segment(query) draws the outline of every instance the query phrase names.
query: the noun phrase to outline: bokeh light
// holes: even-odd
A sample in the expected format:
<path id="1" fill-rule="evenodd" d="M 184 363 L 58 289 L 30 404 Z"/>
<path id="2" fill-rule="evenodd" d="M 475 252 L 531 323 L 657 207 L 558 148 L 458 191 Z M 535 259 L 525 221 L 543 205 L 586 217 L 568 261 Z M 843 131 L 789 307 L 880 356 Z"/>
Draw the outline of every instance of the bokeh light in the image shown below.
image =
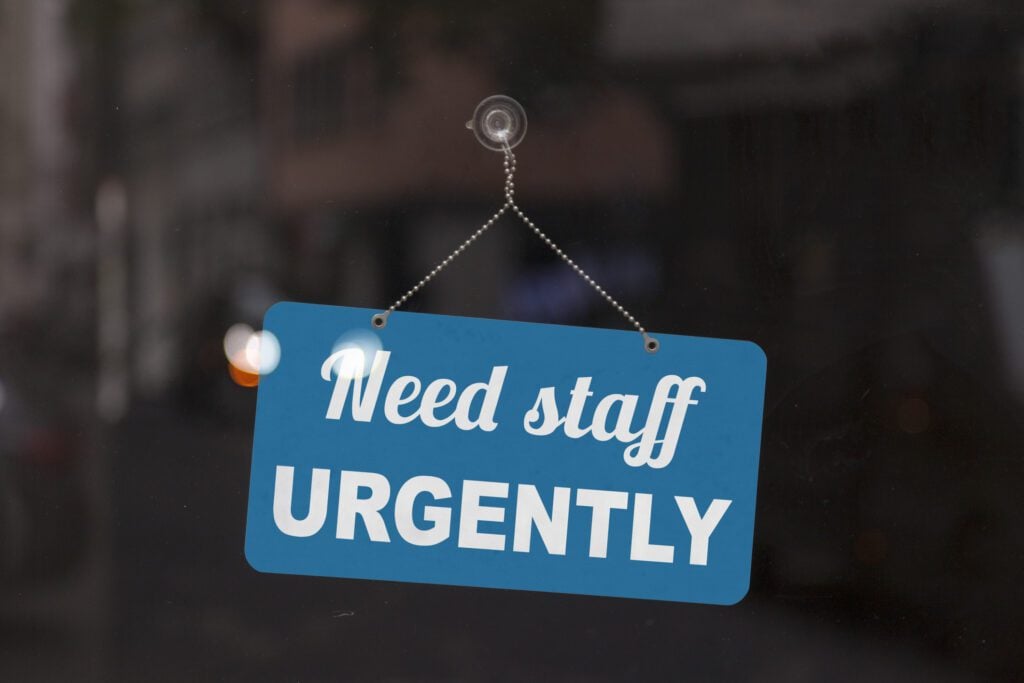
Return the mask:
<path id="1" fill-rule="evenodd" d="M 223 344 L 225 355 L 228 361 L 229 375 L 236 384 L 245 387 L 257 386 L 260 376 L 272 373 L 277 367 L 280 361 L 281 351 L 280 344 L 276 336 L 268 330 L 255 331 L 246 323 L 237 323 L 229 328 L 225 334 Z"/>
<path id="2" fill-rule="evenodd" d="M 356 329 L 347 332 L 337 339 L 332 348 L 332 353 L 322 374 L 326 375 L 328 369 L 332 374 L 353 378 L 366 377 L 369 373 L 377 351 L 382 350 L 382 343 L 379 337 L 371 331 L 362 329 Z M 343 353 L 354 349 L 360 353 Z"/>
<path id="3" fill-rule="evenodd" d="M 246 342 L 244 352 L 245 357 L 250 366 L 255 368 L 260 375 L 267 375 L 273 372 L 279 364 L 281 352 L 279 342 L 276 336 L 268 330 L 263 330 L 252 333 Z"/>
<path id="4" fill-rule="evenodd" d="M 223 344 L 225 354 L 228 360 L 232 362 L 238 357 L 240 353 L 244 353 L 247 344 L 254 331 L 250 326 L 244 323 L 237 323 L 229 328 L 225 335 Z"/>
<path id="5" fill-rule="evenodd" d="M 248 388 L 256 387 L 259 382 L 259 374 L 246 371 L 229 362 L 227 365 L 229 376 L 237 385 Z"/>

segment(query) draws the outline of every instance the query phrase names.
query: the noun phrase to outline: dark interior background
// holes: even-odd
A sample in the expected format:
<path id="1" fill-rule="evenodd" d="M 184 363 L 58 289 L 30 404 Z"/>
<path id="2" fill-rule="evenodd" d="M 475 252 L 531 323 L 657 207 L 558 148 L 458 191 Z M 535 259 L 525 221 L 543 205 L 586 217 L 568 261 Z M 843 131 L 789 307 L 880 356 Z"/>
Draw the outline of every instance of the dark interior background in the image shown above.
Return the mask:
<path id="1" fill-rule="evenodd" d="M 7 681 L 891 680 L 920 681 L 1019 680 L 1024 676 L 1024 511 L 1024 191 L 1021 106 L 1024 89 L 1024 14 L 1013 0 L 765 0 L 271 1 L 0 0 L 0 679 Z M 495 92 L 516 97 L 529 113 L 529 131 L 518 152 L 517 199 L 539 224 L 654 332 L 753 339 L 767 351 L 769 367 L 751 592 L 738 606 L 726 607 L 256 574 L 242 555 L 256 376 L 229 367 L 222 338 L 236 322 L 258 327 L 266 306 L 279 299 L 386 308 L 501 204 L 501 156 L 482 148 L 464 126 L 478 101 Z M 409 303 L 409 310 L 609 327 L 625 323 L 521 225 L 506 219 Z"/>

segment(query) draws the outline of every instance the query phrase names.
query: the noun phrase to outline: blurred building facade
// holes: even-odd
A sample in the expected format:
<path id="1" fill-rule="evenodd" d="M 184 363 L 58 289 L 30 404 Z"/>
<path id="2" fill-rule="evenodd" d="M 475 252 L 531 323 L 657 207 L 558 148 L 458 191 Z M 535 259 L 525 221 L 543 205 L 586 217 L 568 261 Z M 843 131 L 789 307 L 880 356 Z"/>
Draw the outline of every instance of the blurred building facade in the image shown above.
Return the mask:
<path id="1" fill-rule="evenodd" d="M 1007 168 L 1003 146 L 1019 78 L 1013 45 L 992 37 L 981 10 L 973 13 L 965 2 L 825 3 L 799 18 L 780 5 L 733 2 L 728 12 L 684 3 L 623 3 L 610 1 L 593 5 L 602 21 L 590 37 L 594 70 L 567 84 L 524 87 L 521 97 L 531 117 L 516 182 L 520 204 L 623 299 L 651 306 L 661 273 L 672 271 L 680 284 L 674 306 L 714 307 L 700 297 L 706 282 L 728 282 L 738 302 L 755 290 L 783 295 L 783 286 L 826 289 L 854 276 L 858 256 L 898 246 L 902 229 L 920 230 L 925 239 L 952 239 L 940 225 L 964 221 L 964 196 L 980 207 L 1005 188 Z M 295 298 L 375 307 L 388 304 L 481 223 L 501 201 L 501 157 L 480 147 L 462 125 L 482 96 L 509 88 L 492 55 L 481 48 L 492 33 L 452 46 L 444 44 L 442 14 L 417 7 L 398 13 L 382 43 L 375 4 L 341 0 L 270 0 L 250 8 L 238 3 L 126 3 L 117 17 L 108 100 L 97 105 L 117 110 L 95 134 L 117 140 L 97 166 L 96 185 L 111 172 L 124 178 L 127 201 L 132 383 L 144 394 L 158 395 L 180 376 L 195 342 L 189 331 L 227 291 L 282 288 Z M 439 311 L 561 320 L 578 314 L 613 324 L 584 288 L 551 264 L 520 226 L 502 224 L 418 298 Z M 44 268 L 24 281 L 25 254 L 91 254 L 90 235 L 35 238 L 25 221 L 6 220 L 3 257 L 19 261 L 2 271 L 25 286 L 2 288 L 9 307 L 53 279 Z M 27 173 L 25 136 L 9 134 L 4 216 L 31 210 L 15 176 Z M 19 55 L 32 32 L 23 29 L 59 0 L 29 5 L 9 1 L 8 48 Z M 18 79 L 7 73 L 8 111 L 19 111 L 23 128 L 33 122 L 21 91 L 53 89 L 56 76 Z M 629 245 L 676 233 L 688 246 L 673 253 L 629 252 Z M 932 201 L 936 168 L 957 191 L 945 195 L 955 210 Z M 535 264 L 524 277 L 505 264 L 511 258 Z M 758 254 L 785 252 L 785 260 L 767 268 Z M 662 216 L 682 211 L 687 225 L 667 225 Z M 899 138 L 902 148 L 878 149 L 877 140 Z M 620 283 L 616 255 L 632 265 Z M 866 223 L 875 229 L 838 232 L 837 227 Z M 35 200 L 38 211 L 53 211 L 59 202 Z M 32 125 L 52 125 L 55 109 Z M 88 299 L 91 286 L 67 287 Z M 781 152 L 751 156 L 753 147 Z M 717 330 L 740 337 L 746 330 Z"/>
<path id="2" fill-rule="evenodd" d="M 303 0 L 267 2 L 264 98 L 273 212 L 292 238 L 292 289 L 309 298 L 370 307 L 384 306 L 439 261 L 503 203 L 501 155 L 482 148 L 463 125 L 482 98 L 508 88 L 485 59 L 474 59 L 473 47 L 444 48 L 439 17 L 427 9 L 401 14 L 389 28 L 397 38 L 395 54 L 375 52 L 372 27 L 378 7 L 367 3 Z M 667 144 L 668 130 L 655 110 L 627 89 L 612 85 L 572 101 L 566 92 L 542 93 L 561 107 L 526 101 L 529 120 L 528 143 L 517 149 L 520 172 L 516 179 L 517 197 L 532 215 L 555 205 L 563 212 L 583 211 L 589 224 L 577 230 L 563 225 L 562 239 L 647 229 L 642 225 L 610 225 L 608 198 L 628 196 L 638 204 L 662 204 L 670 192 L 675 172 Z M 448 301 L 463 301 L 459 313 L 498 316 L 507 308 L 513 262 L 532 246 L 518 225 L 501 224 L 473 247 L 473 252 L 422 295 L 444 311 Z M 397 58 L 399 78 L 390 70 Z"/>
<path id="3" fill-rule="evenodd" d="M 737 2 L 728 22 L 709 10 L 702 27 L 686 4 L 650 3 L 649 10 L 610 21 L 609 48 L 621 71 L 662 92 L 673 113 L 680 162 L 679 211 L 691 219 L 685 247 L 667 255 L 673 301 L 662 300 L 653 318 L 686 319 L 692 333 L 762 340 L 772 364 L 759 501 L 758 549 L 764 585 L 848 597 L 856 610 L 929 613 L 912 627 L 945 651 L 998 669 L 1014 659 L 1011 645 L 989 646 L 1022 603 L 1010 584 L 1014 562 L 998 550 L 1020 544 L 1019 515 L 1005 506 L 1014 488 L 999 457 L 1022 438 L 1019 430 L 986 418 L 1011 399 L 1009 375 L 1015 360 L 976 351 L 999 346 L 994 339 L 1018 319 L 989 308 L 978 221 L 995 207 L 1013 207 L 1019 195 L 1020 28 L 977 3 L 865 3 L 832 7 L 823 2 L 798 21 L 779 2 L 761 24 L 754 3 Z M 946 588 L 966 576 L 977 589 L 951 595 Z M 1006 238 L 997 250 L 1004 270 L 1010 255 Z M 969 621 L 975 638 L 962 638 L 956 625 Z M 914 546 L 916 558 L 898 550 Z M 689 50 L 706 43 L 698 58 Z M 828 22 L 815 23 L 819 8 Z M 976 542 L 982 527 L 989 541 Z"/>
<path id="4" fill-rule="evenodd" d="M 268 224 L 263 215 L 263 161 L 257 126 L 257 38 L 249 32 L 245 12 L 221 11 L 221 5 L 136 3 L 118 17 L 116 70 L 110 74 L 121 139 L 113 166 L 124 183 L 127 207 L 132 386 L 144 396 L 159 396 L 184 374 L 182 368 L 194 362 L 195 326 L 216 300 L 248 277 L 265 277 L 274 271 L 276 253 Z"/>
<path id="5" fill-rule="evenodd" d="M 0 322 L 24 324 L 39 318 L 41 311 L 63 308 L 69 321 L 82 323 L 81 314 L 90 310 L 91 294 L 86 277 L 91 259 L 91 231 L 76 209 L 72 199 L 75 177 L 73 173 L 77 146 L 72 133 L 71 104 L 77 77 L 66 21 L 66 0 L 43 0 L 31 3 L 6 0 L 0 3 L 0 61 L 6 67 L 0 71 Z M 79 325 L 77 334 L 89 333 Z"/>

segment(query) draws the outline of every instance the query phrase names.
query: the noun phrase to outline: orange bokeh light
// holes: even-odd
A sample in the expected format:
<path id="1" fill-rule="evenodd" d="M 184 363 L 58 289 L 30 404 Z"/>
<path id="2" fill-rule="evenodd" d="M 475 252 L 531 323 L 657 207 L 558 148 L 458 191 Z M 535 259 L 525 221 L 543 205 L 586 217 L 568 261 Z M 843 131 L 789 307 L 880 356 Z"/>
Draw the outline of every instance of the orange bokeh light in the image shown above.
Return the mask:
<path id="1" fill-rule="evenodd" d="M 256 373 L 249 372 L 236 366 L 235 364 L 228 362 L 228 371 L 231 378 L 237 385 L 249 388 L 256 387 L 259 382 L 259 375 Z"/>

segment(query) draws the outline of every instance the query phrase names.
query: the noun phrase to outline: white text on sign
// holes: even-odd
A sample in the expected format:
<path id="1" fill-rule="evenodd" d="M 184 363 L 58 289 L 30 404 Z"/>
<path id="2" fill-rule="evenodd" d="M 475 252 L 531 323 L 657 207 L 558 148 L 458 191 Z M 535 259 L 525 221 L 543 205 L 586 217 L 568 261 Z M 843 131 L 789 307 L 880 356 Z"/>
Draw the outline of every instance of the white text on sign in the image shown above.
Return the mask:
<path id="1" fill-rule="evenodd" d="M 450 485 L 442 478 L 426 475 L 413 477 L 404 482 L 391 502 L 392 483 L 382 473 L 342 470 L 337 488 L 331 485 L 332 472 L 324 468 L 312 468 L 307 515 L 300 520 L 293 515 L 294 467 L 277 466 L 272 510 L 277 528 L 290 537 L 310 537 L 320 532 L 326 523 L 331 489 L 338 489 L 336 539 L 354 540 L 358 520 L 372 542 L 391 543 L 385 510 L 402 540 L 415 546 L 434 546 L 448 541 L 452 535 L 452 505 L 436 504 L 454 498 Z M 553 487 L 550 510 L 545 505 L 535 485 L 519 483 L 516 493 L 512 545 L 513 552 L 530 553 L 534 529 L 549 555 L 566 555 L 571 509 L 589 509 L 590 533 L 588 555 L 593 558 L 607 558 L 609 550 L 609 530 L 613 511 L 629 512 L 630 496 L 627 492 L 577 488 L 573 507 L 572 488 Z M 466 480 L 462 483 L 456 544 L 460 548 L 506 551 L 507 535 L 479 530 L 481 523 L 504 523 L 508 507 L 500 502 L 509 499 L 510 485 L 506 482 Z M 714 498 L 702 515 L 692 497 L 674 496 L 675 503 L 690 538 L 689 565 L 707 565 L 710 538 L 732 501 Z M 629 559 L 637 561 L 674 563 L 675 546 L 653 542 L 650 536 L 653 495 L 644 493 L 633 493 Z M 422 495 L 432 499 L 422 510 L 423 526 L 417 525 L 413 507 Z"/>
<path id="2" fill-rule="evenodd" d="M 688 407 L 699 403 L 693 396 L 695 391 L 706 392 L 706 382 L 700 377 L 681 378 L 677 375 L 666 375 L 656 384 L 644 425 L 634 432 L 633 427 L 639 395 L 612 393 L 601 398 L 595 407 L 591 424 L 585 426 L 581 423 L 588 399 L 593 396 L 590 377 L 580 377 L 571 391 L 565 414 L 561 413 L 555 386 L 540 388 L 533 406 L 525 413 L 522 424 L 525 431 L 533 436 L 548 436 L 561 429 L 568 438 L 578 439 L 589 435 L 601 442 L 613 439 L 628 444 L 623 453 L 623 461 L 632 467 L 647 466 L 657 469 L 666 467 L 674 457 Z M 420 379 L 411 375 L 400 376 L 391 383 L 384 398 L 384 415 L 389 422 L 400 425 L 419 420 L 428 427 L 438 428 L 453 423 L 461 430 L 494 431 L 498 426 L 495 415 L 508 366 L 494 366 L 488 381 L 471 384 L 460 391 L 453 380 L 439 377 L 424 386 Z M 331 354 L 321 366 L 321 378 L 335 383 L 325 417 L 330 420 L 340 420 L 350 398 L 352 420 L 369 423 L 373 418 L 391 355 L 389 351 L 376 351 L 367 373 L 365 354 L 361 349 L 349 347 Z"/>

